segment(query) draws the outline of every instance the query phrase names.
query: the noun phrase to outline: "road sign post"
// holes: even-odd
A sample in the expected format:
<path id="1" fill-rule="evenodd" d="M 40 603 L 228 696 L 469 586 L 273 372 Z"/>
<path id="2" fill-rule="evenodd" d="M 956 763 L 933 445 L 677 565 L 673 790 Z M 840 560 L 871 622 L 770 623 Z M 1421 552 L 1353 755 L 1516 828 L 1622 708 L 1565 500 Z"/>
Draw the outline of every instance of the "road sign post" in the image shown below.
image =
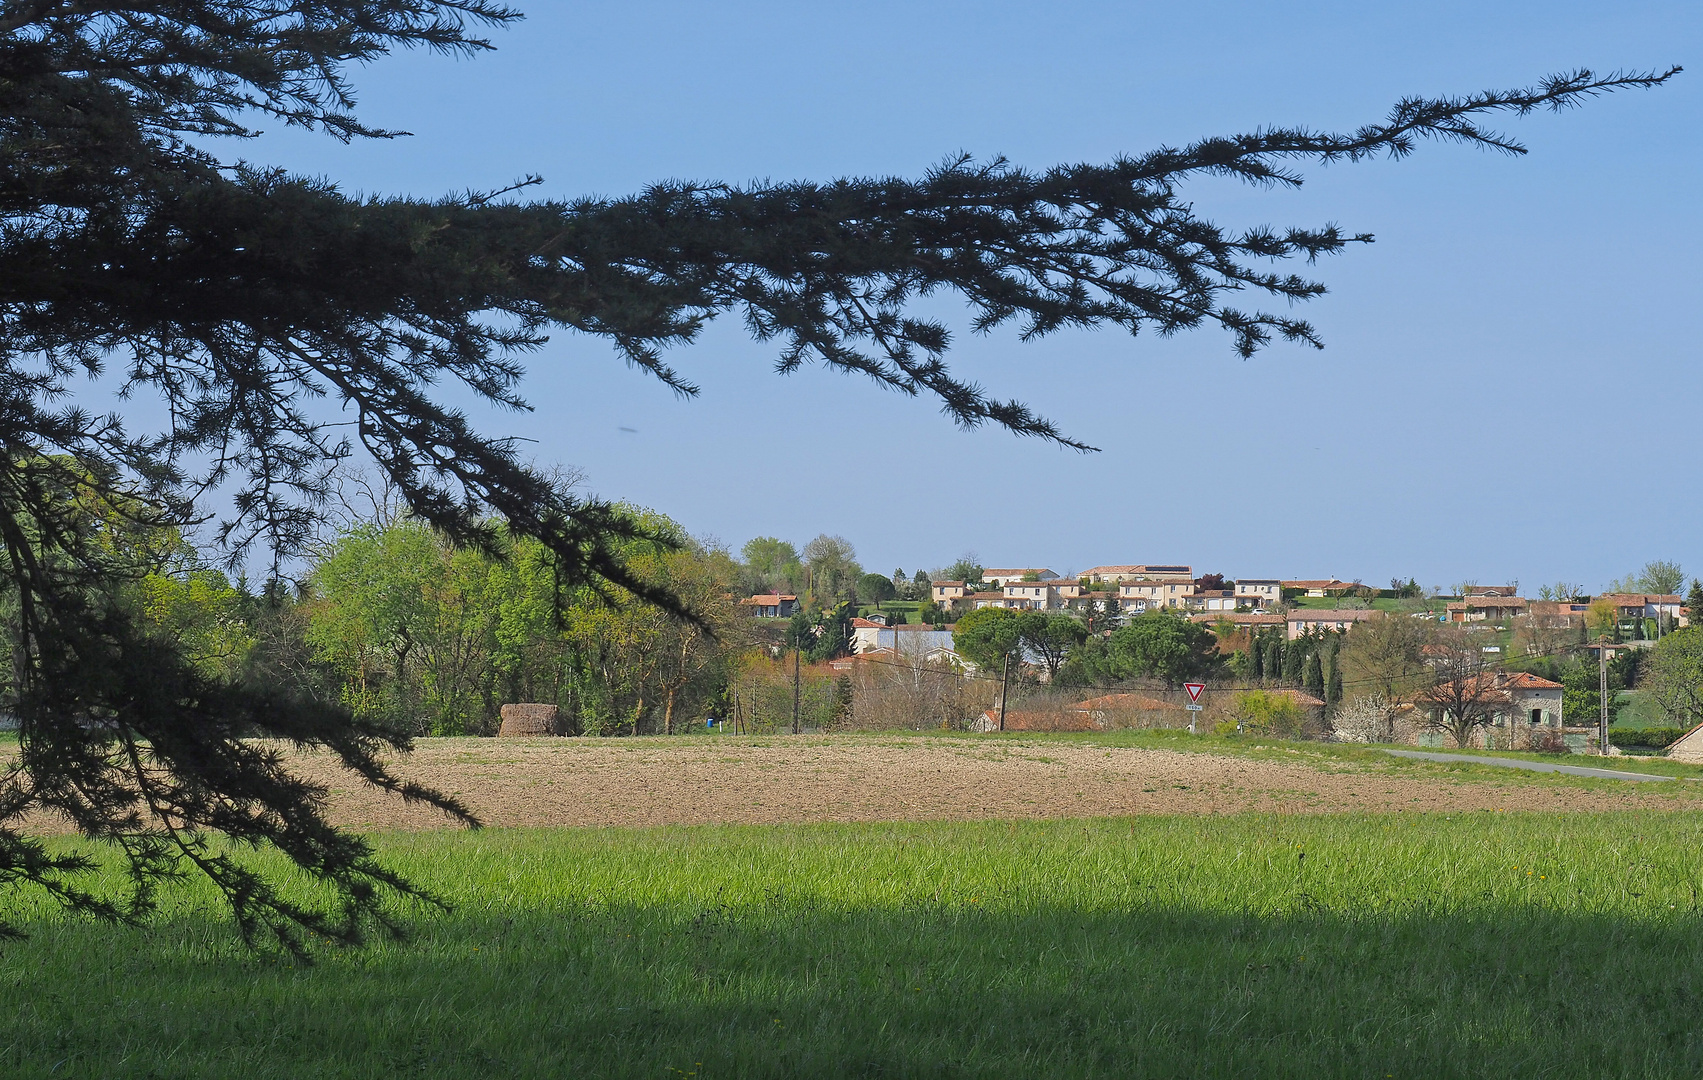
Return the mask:
<path id="1" fill-rule="evenodd" d="M 1200 712 L 1203 707 L 1200 703 L 1200 699 L 1205 689 L 1205 684 L 1199 683 L 1185 683 L 1184 688 L 1189 698 L 1185 708 L 1192 713 Z M 1195 718 L 1191 715 L 1188 729 L 1191 734 L 1196 733 L 1196 727 Z"/>

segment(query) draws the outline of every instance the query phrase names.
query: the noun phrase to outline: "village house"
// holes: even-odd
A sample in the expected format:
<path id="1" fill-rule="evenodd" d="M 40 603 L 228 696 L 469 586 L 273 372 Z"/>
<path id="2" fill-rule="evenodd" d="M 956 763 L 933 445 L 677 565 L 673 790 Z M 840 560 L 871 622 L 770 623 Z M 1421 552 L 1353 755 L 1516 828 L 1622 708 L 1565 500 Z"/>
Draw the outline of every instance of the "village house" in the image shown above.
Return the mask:
<path id="1" fill-rule="evenodd" d="M 838 671 L 851 670 L 866 664 L 886 664 L 911 668 L 919 658 L 927 665 L 951 669 L 967 676 L 974 676 L 979 670 L 977 665 L 963 657 L 951 648 L 936 645 L 927 647 L 922 653 L 896 650 L 890 646 L 886 646 L 856 653 L 829 661 L 829 668 Z M 908 637 L 902 643 L 906 649 L 911 648 Z"/>
<path id="2" fill-rule="evenodd" d="M 1447 621 L 1457 623 L 1478 623 L 1505 624 L 1517 617 L 1526 613 L 1530 604 L 1524 599 L 1515 596 L 1498 593 L 1474 593 L 1459 601 L 1450 602 L 1445 605 Z"/>
<path id="3" fill-rule="evenodd" d="M 1210 626 L 1227 623 L 1240 630 L 1245 629 L 1255 631 L 1269 627 L 1285 628 L 1286 620 L 1283 615 L 1260 611 L 1242 612 L 1233 611 L 1218 613 L 1197 613 L 1189 616 L 1190 621 Z"/>
<path id="4" fill-rule="evenodd" d="M 1684 627 L 1690 624 L 1685 612 L 1685 601 L 1683 597 L 1672 594 L 1606 594 L 1595 599 L 1599 601 L 1606 600 L 1614 605 L 1619 621 L 1624 622 L 1643 619 L 1659 620 L 1667 627 Z"/>
<path id="5" fill-rule="evenodd" d="M 1240 595 L 1236 588 L 1203 589 L 1192 579 L 1188 581 L 1127 581 L 1118 585 L 1118 598 L 1125 611 L 1138 613 L 1147 610 L 1162 609 L 1188 611 L 1232 612 L 1242 607 L 1257 607 L 1260 594 Z"/>
<path id="6" fill-rule="evenodd" d="M 1119 603 L 1115 591 L 1109 590 L 1082 591 L 1078 585 L 1073 593 L 1066 594 L 1064 590 L 1060 589 L 1060 604 L 1065 609 L 1074 612 L 1084 612 L 1091 603 L 1097 610 L 1103 613 L 1108 612 L 1115 614 L 1119 612 Z"/>
<path id="7" fill-rule="evenodd" d="M 1594 748 L 1595 731 L 1587 726 L 1567 727 L 1564 722 L 1563 685 L 1525 672 L 1496 672 L 1483 677 L 1489 681 L 1482 698 L 1495 710 L 1488 726 L 1475 730 L 1469 742 L 1472 746 L 1507 749 L 1529 749 L 1559 741 L 1577 753 Z M 1449 735 L 1439 726 L 1443 717 L 1435 715 L 1427 724 L 1422 703 L 1416 708 L 1405 708 L 1398 724 L 1397 739 L 1430 747 L 1453 746 Z"/>
<path id="8" fill-rule="evenodd" d="M 1145 564 L 1141 565 L 1120 565 L 1096 566 L 1082 572 L 1078 577 L 1093 584 L 1121 584 L 1127 581 L 1179 581 L 1192 583 L 1194 577 L 1192 567 L 1185 565 L 1168 565 Z"/>
<path id="9" fill-rule="evenodd" d="M 1346 595 L 1364 587 L 1356 583 L 1347 583 L 1333 578 L 1322 580 L 1315 579 L 1299 580 L 1284 580 L 1280 582 L 1281 589 L 1295 591 L 1307 597 L 1321 597 Z"/>
<path id="10" fill-rule="evenodd" d="M 951 608 L 954 602 L 964 599 L 967 594 L 966 582 L 953 580 L 931 582 L 931 598 L 938 605 L 944 608 Z"/>
<path id="11" fill-rule="evenodd" d="M 1584 625 L 1589 611 L 1589 604 L 1573 601 L 1548 601 L 1534 600 L 1527 603 L 1526 616 L 1539 626 L 1554 629 L 1566 629 Z"/>
<path id="12" fill-rule="evenodd" d="M 1241 605 L 1256 608 L 1269 607 L 1281 602 L 1283 581 L 1276 579 L 1238 579 L 1234 584 L 1235 595 Z"/>
<path id="13" fill-rule="evenodd" d="M 1373 610 L 1333 610 L 1305 609 L 1290 612 L 1285 618 L 1287 639 L 1292 640 L 1302 637 L 1309 632 L 1330 631 L 1345 631 L 1357 623 L 1377 617 L 1384 613 Z"/>
<path id="14" fill-rule="evenodd" d="M 743 614 L 756 617 L 775 618 L 789 618 L 799 608 L 798 599 L 795 595 L 771 594 L 755 594 L 749 598 L 738 602 L 738 606 Z"/>
<path id="15" fill-rule="evenodd" d="M 982 581 L 988 585 L 1000 586 L 1025 580 L 1038 581 L 1050 581 L 1058 579 L 1059 575 L 1049 569 L 1041 568 L 1002 568 L 1000 569 L 983 569 L 982 574 Z"/>
<path id="16" fill-rule="evenodd" d="M 1494 675 L 1496 689 L 1507 696 L 1507 706 L 1496 718 L 1496 726 L 1506 726 L 1523 723 L 1529 727 L 1542 726 L 1557 728 L 1563 725 L 1563 698 L 1564 688 L 1561 684 L 1524 672 L 1499 672 Z"/>
<path id="17" fill-rule="evenodd" d="M 1001 594 L 1005 602 L 1004 607 L 1015 610 L 1051 610 L 1058 607 L 1058 589 L 1050 582 L 1025 582 L 1019 581 L 1005 584 L 1001 589 Z"/>
<path id="18" fill-rule="evenodd" d="M 852 622 L 852 649 L 855 654 L 882 648 L 892 648 L 907 654 L 940 647 L 953 648 L 953 633 L 950 624 L 943 630 L 924 624 L 902 624 L 891 626 L 870 619 L 854 618 Z"/>

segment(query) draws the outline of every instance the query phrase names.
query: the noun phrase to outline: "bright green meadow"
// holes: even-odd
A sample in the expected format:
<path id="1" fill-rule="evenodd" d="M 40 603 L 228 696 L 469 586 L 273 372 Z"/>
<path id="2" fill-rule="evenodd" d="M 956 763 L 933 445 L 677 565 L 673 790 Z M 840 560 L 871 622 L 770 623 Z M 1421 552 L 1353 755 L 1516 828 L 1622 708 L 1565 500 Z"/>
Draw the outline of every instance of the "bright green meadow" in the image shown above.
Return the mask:
<path id="1" fill-rule="evenodd" d="M 1703 823 L 1693 814 L 1178 817 L 1006 823 L 446 832 L 380 836 L 386 860 L 455 901 L 452 915 L 417 914 L 413 940 L 321 955 L 313 967 L 256 957 L 235 944 L 211 894 L 190 890 L 150 929 L 114 929 L 14 902 L 32 937 L 0 952 L 0 1073 L 8 1077 L 787 1077 L 796 1076 L 1695 1077 L 1703 1074 Z"/>

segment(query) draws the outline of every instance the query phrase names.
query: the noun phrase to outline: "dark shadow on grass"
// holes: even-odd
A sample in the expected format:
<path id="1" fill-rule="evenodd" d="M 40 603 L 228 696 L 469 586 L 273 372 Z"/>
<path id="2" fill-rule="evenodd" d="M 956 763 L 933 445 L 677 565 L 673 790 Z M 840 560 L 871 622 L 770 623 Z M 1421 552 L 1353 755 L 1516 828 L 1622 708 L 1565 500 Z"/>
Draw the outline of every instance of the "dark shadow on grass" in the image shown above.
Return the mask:
<path id="1" fill-rule="evenodd" d="M 326 959 L 311 970 L 257 961 L 232 946 L 224 924 L 188 918 L 143 932 L 52 922 L 0 959 L 6 1036 L 0 1071 L 9 1076 L 564 1076 L 825 1076 L 1692 1077 L 1703 1074 L 1703 919 L 1687 911 L 1656 922 L 1554 914 L 1532 907 L 1464 914 L 1422 910 L 1317 910 L 1303 891 L 1287 911 L 1241 916 L 1155 905 L 1115 912 L 1025 906 L 1001 897 L 930 897 L 897 907 L 838 910 L 776 891 L 757 903 L 711 907 L 566 905 L 554 913 L 467 913 L 426 924 L 415 942 Z"/>

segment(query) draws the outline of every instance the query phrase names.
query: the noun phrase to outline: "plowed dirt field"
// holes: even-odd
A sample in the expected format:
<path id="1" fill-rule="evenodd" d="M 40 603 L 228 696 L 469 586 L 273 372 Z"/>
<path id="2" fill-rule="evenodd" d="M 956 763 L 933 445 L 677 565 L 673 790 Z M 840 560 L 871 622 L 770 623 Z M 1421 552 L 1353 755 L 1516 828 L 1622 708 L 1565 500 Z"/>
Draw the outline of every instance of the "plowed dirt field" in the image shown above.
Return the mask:
<path id="1" fill-rule="evenodd" d="M 495 826 L 639 826 L 676 824 L 944 820 L 1099 816 L 1164 813 L 1217 814 L 1256 811 L 1311 813 L 1362 811 L 1695 809 L 1703 807 L 1703 783 L 1691 780 L 1657 783 L 1592 780 L 1394 760 L 1347 760 L 1322 753 L 1274 748 L 1248 754 L 1121 747 L 1071 741 L 853 735 L 828 737 L 621 739 L 427 739 L 394 765 L 399 774 L 461 797 L 485 823 Z M 332 787 L 337 821 L 351 826 L 414 829 L 444 825 L 443 815 L 365 788 L 323 756 L 302 755 L 295 766 Z"/>

